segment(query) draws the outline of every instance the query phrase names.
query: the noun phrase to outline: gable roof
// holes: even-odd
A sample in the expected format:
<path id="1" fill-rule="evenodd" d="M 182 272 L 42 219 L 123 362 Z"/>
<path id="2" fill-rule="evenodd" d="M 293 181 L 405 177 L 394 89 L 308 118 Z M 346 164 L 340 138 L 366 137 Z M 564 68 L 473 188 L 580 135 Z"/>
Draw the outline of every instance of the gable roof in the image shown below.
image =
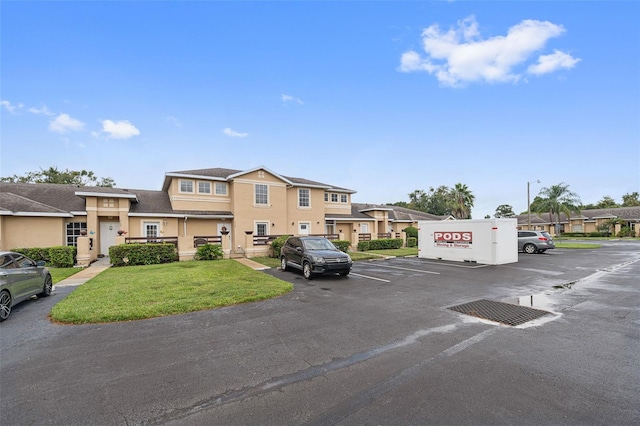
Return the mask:
<path id="1" fill-rule="evenodd" d="M 392 205 L 382 205 L 358 203 L 351 203 L 351 214 L 334 214 L 332 213 L 326 214 L 325 219 L 330 220 L 350 220 L 373 221 L 377 219 L 365 213 L 371 211 L 388 211 L 388 217 L 390 222 L 406 222 L 410 223 L 422 220 L 446 220 L 451 217 L 446 215 L 441 216 Z"/>
<path id="2" fill-rule="evenodd" d="M 168 189 L 172 178 L 176 177 L 229 182 L 240 176 L 259 170 L 263 170 L 273 175 L 287 183 L 293 186 L 319 188 L 336 192 L 355 193 L 356 191 L 327 184 L 306 179 L 281 175 L 270 170 L 262 165 L 248 170 L 241 170 L 222 168 L 200 169 L 181 171 L 170 172 L 166 173 L 162 189 L 164 192 Z"/>

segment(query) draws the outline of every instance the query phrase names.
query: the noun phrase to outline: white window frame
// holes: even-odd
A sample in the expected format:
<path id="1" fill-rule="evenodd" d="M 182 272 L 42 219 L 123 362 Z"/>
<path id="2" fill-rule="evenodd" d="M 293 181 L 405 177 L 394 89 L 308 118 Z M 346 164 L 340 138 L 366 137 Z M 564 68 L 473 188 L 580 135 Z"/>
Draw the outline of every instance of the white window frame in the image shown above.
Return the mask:
<path id="1" fill-rule="evenodd" d="M 267 206 L 269 205 L 269 186 L 265 184 L 254 184 L 254 205 Z M 258 195 L 258 188 L 261 188 L 264 187 L 266 191 L 266 194 L 259 194 Z M 262 197 L 264 195 L 266 198 L 265 202 L 262 202 L 257 199 L 259 195 Z"/>
<path id="2" fill-rule="evenodd" d="M 152 240 L 161 236 L 160 234 L 161 234 L 160 222 L 154 221 L 143 221 L 141 225 L 142 225 L 141 235 L 146 238 Z M 154 228 L 156 229 L 155 234 L 157 235 L 150 235 L 149 230 L 153 229 Z"/>
<path id="3" fill-rule="evenodd" d="M 258 236 L 265 236 L 269 235 L 269 222 L 263 221 L 259 221 L 255 222 L 255 235 Z M 264 233 L 261 233 L 260 230 L 261 227 L 264 227 Z"/>
<path id="4" fill-rule="evenodd" d="M 214 186 L 215 186 L 215 195 L 224 195 L 226 196 L 228 194 L 227 183 L 223 182 L 216 182 Z"/>
<path id="5" fill-rule="evenodd" d="M 367 223 L 361 223 L 360 226 L 360 233 L 364 233 L 365 234 L 369 233 L 369 224 Z"/>
<path id="6" fill-rule="evenodd" d="M 325 202 L 329 202 L 329 193 L 325 192 L 324 195 L 324 200 Z"/>
<path id="7" fill-rule="evenodd" d="M 348 203 L 348 199 L 347 194 L 341 194 L 340 197 L 340 203 Z"/>
<path id="8" fill-rule="evenodd" d="M 111 198 L 103 198 L 103 207 L 108 208 L 114 208 L 115 206 L 115 199 Z"/>
<path id="9" fill-rule="evenodd" d="M 193 194 L 194 192 L 194 180 L 180 179 L 178 184 L 180 193 L 188 193 Z M 186 185 L 190 186 L 191 190 L 183 190 L 183 184 Z"/>
<path id="10" fill-rule="evenodd" d="M 310 189 L 304 188 L 299 188 L 298 191 L 298 207 L 303 208 L 310 208 L 311 206 L 310 202 L 311 200 L 311 194 Z M 302 203 L 305 201 L 305 197 L 303 197 L 303 193 L 306 193 L 306 205 Z"/>
<path id="11" fill-rule="evenodd" d="M 197 184 L 199 194 L 206 194 L 210 195 L 211 193 L 211 182 L 205 181 L 198 181 L 198 186 Z M 203 190 L 202 186 L 204 186 L 206 190 Z"/>
<path id="12" fill-rule="evenodd" d="M 331 202 L 333 203 L 337 203 L 338 201 L 338 194 L 336 193 L 331 193 Z"/>

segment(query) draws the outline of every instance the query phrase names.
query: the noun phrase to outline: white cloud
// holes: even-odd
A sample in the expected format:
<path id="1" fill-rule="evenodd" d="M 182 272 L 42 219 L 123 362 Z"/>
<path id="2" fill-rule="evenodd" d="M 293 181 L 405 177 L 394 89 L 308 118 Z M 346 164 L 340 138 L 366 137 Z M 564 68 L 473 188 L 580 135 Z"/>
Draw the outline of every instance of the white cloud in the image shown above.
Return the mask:
<path id="1" fill-rule="evenodd" d="M 67 114 L 62 113 L 58 115 L 55 119 L 51 120 L 49 124 L 49 130 L 59 133 L 65 133 L 69 131 L 78 131 L 83 129 L 84 123 L 78 120 L 71 117 Z"/>
<path id="2" fill-rule="evenodd" d="M 39 109 L 34 107 L 29 108 L 27 111 L 36 115 L 43 115 L 52 116 L 56 114 L 48 110 L 47 106 L 43 106 L 43 107 Z"/>
<path id="3" fill-rule="evenodd" d="M 492 82 L 516 82 L 521 78 L 520 67 L 524 66 L 535 52 L 541 50 L 550 39 L 559 36 L 565 32 L 564 27 L 547 21 L 525 20 L 509 29 L 506 36 L 496 36 L 482 40 L 475 17 L 471 16 L 458 22 L 457 26 L 442 32 L 437 24 L 432 25 L 422 31 L 422 40 L 425 57 L 421 56 L 418 52 L 411 50 L 401 56 L 399 71 L 406 72 L 422 71 L 435 75 L 440 83 L 447 86 L 458 86 L 477 81 Z M 533 67 L 529 72 L 540 74 L 562 68 L 570 68 L 578 61 L 569 55 L 558 52 L 552 55 L 541 56 L 538 65 Z"/>
<path id="4" fill-rule="evenodd" d="M 127 139 L 131 137 L 139 135 L 140 131 L 133 125 L 127 120 L 123 120 L 116 122 L 109 120 L 102 120 L 103 127 L 102 131 L 108 134 L 108 137 L 114 139 Z"/>
<path id="5" fill-rule="evenodd" d="M 570 55 L 555 49 L 554 54 L 546 55 L 541 55 L 538 59 L 538 63 L 528 67 L 528 72 L 533 74 L 540 75 L 550 73 L 560 69 L 572 69 L 581 59 L 574 58 Z"/>
<path id="6" fill-rule="evenodd" d="M 22 109 L 24 105 L 20 103 L 21 104 L 16 105 L 12 105 L 10 101 L 5 100 L 1 100 L 0 103 L 4 109 L 6 109 L 9 113 L 13 114 L 17 112 L 17 110 Z"/>
<path id="7" fill-rule="evenodd" d="M 288 102 L 292 102 L 296 103 L 300 105 L 303 105 L 304 103 L 301 99 L 297 98 L 294 97 L 290 95 L 282 94 L 281 96 L 281 100 L 286 103 Z"/>
<path id="8" fill-rule="evenodd" d="M 230 128 L 225 128 L 224 130 L 223 128 L 223 133 L 231 137 L 238 137 L 243 138 L 249 135 L 248 133 L 241 133 L 234 131 Z"/>

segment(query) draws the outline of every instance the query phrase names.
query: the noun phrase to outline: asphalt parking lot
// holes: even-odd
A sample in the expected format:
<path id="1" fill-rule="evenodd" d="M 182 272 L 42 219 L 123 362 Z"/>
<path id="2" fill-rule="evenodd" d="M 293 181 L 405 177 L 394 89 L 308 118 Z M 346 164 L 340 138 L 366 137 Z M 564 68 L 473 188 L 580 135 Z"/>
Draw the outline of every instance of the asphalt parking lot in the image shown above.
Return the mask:
<path id="1" fill-rule="evenodd" d="M 27 302 L 0 326 L 0 392 L 2 424 L 120 425 L 143 424 L 235 425 L 359 424 L 610 424 L 640 424 L 640 242 L 608 242 L 599 250 L 554 250 L 541 255 L 519 255 L 519 263 L 491 266 L 410 258 L 355 263 L 352 274 L 345 278 L 323 276 L 307 282 L 300 273 L 274 269 L 264 272 L 294 283 L 294 291 L 278 299 L 177 316 L 125 323 L 78 326 L 59 326 L 46 321 L 47 310 L 71 289 L 57 289 L 51 298 Z M 515 327 L 502 325 L 453 311 L 449 307 L 481 299 L 505 301 L 550 311 L 548 316 Z"/>

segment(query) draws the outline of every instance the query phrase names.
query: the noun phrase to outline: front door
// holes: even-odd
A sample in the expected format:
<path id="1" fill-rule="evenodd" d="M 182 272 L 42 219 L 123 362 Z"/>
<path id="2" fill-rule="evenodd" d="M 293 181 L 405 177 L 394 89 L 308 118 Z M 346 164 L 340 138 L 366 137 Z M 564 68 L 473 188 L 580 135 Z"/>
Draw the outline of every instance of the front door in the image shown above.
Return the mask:
<path id="1" fill-rule="evenodd" d="M 307 235 L 309 235 L 310 231 L 310 223 L 308 222 L 299 222 L 299 230 L 298 234 L 302 236 Z"/>
<path id="2" fill-rule="evenodd" d="M 119 226 L 119 222 L 100 222 L 100 233 L 99 237 L 100 241 L 100 249 L 99 254 L 107 256 L 109 255 L 109 247 L 115 245 L 115 240 Z"/>
<path id="3" fill-rule="evenodd" d="M 228 247 L 233 247 L 232 241 L 231 224 L 229 223 L 218 223 L 217 226 L 217 234 L 215 235 L 219 235 L 223 238 L 221 239 L 228 238 L 229 243 Z M 225 232 L 229 232 L 226 236 L 222 234 L 223 230 Z"/>

